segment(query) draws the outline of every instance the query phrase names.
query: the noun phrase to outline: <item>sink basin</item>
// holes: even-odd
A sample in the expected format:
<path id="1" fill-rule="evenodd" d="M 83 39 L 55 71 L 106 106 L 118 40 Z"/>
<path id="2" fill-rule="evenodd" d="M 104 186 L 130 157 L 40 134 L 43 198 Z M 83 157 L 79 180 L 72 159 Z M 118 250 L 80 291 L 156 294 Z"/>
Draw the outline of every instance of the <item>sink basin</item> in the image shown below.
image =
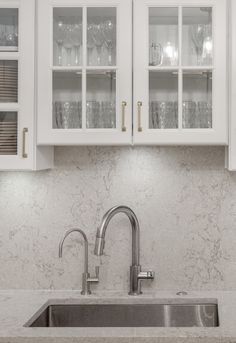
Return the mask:
<path id="1" fill-rule="evenodd" d="M 52 303 L 48 302 L 33 316 L 25 326 L 30 327 L 214 327 L 219 326 L 218 313 L 218 306 L 215 301 L 201 302 L 199 301 L 195 303 L 157 303 L 157 301 L 152 301 L 152 303 L 136 303 L 126 304 L 128 303 L 117 304 L 107 303 L 109 304 L 99 303 L 94 304 L 74 303 L 68 304 Z"/>

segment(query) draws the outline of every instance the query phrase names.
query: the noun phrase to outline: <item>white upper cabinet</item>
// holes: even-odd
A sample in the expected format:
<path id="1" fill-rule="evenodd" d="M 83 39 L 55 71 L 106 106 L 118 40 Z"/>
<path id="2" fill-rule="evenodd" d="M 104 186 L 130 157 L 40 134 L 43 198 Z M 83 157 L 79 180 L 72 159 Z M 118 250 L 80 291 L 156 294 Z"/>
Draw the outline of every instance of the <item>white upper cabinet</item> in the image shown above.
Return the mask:
<path id="1" fill-rule="evenodd" d="M 128 0 L 39 0 L 38 5 L 38 145 L 95 145 L 132 144 L 132 2 Z"/>
<path id="2" fill-rule="evenodd" d="M 227 0 L 193 0 L 183 1 L 163 0 L 134 0 L 134 24 L 133 28 L 134 50 L 133 114 L 134 126 L 134 144 L 164 145 L 171 144 L 228 145 L 227 70 Z"/>
<path id="3" fill-rule="evenodd" d="M 35 2 L 32 0 L 0 0 L 0 170 L 30 170 L 43 169 L 52 166 L 52 152 L 50 148 L 36 149 L 35 119 L 35 52 L 34 48 L 35 40 Z"/>

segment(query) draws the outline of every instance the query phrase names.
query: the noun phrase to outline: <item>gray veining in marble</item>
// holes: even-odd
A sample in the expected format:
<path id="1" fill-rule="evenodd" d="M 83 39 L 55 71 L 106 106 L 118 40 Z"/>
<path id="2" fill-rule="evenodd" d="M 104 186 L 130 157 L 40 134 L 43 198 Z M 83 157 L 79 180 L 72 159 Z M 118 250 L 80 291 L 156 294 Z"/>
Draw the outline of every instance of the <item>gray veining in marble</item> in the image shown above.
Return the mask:
<path id="1" fill-rule="evenodd" d="M 121 204 L 129 206 L 136 212 L 141 225 L 141 263 L 144 267 L 151 267 L 156 273 L 156 281 L 143 284 L 143 290 L 170 290 L 193 289 L 236 290 L 236 173 L 231 173 L 224 169 L 224 147 L 179 147 L 173 148 L 141 147 L 135 148 L 121 147 L 57 147 L 55 155 L 55 168 L 49 171 L 35 172 L 0 172 L 0 289 L 16 288 L 31 289 L 79 289 L 81 284 L 81 274 L 83 267 L 83 255 L 82 242 L 76 234 L 66 241 L 63 260 L 58 260 L 58 243 L 66 229 L 77 226 L 86 231 L 90 242 L 89 249 L 92 255 L 96 229 L 103 215 L 110 207 Z M 93 290 L 128 290 L 129 267 L 131 259 L 131 232 L 127 218 L 122 214 L 113 219 L 107 232 L 105 255 L 100 258 L 90 255 L 90 271 L 94 270 L 94 265 L 101 264 L 100 284 L 93 286 Z"/>

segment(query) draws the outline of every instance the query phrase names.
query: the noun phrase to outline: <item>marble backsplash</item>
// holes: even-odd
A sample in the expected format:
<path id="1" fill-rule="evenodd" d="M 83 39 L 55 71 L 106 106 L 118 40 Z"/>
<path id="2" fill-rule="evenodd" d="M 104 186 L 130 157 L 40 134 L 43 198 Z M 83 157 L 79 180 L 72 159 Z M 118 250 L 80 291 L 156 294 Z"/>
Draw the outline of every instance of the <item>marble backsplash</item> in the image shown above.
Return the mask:
<path id="1" fill-rule="evenodd" d="M 0 172 L 0 289 L 16 288 L 31 289 L 76 289 L 81 287 L 81 275 L 83 268 L 83 248 L 81 239 L 76 233 L 65 241 L 63 260 L 58 259 L 58 244 L 66 229 L 77 227 L 82 229 L 88 234 L 90 255 L 90 272 L 94 272 L 95 265 L 101 265 L 99 285 L 93 286 L 93 290 L 128 290 L 129 278 L 129 267 L 131 260 L 131 231 L 128 219 L 122 213 L 113 219 L 107 232 L 105 255 L 99 258 L 93 255 L 96 229 L 105 211 L 113 206 L 123 204 L 131 207 L 135 212 L 140 222 L 141 232 L 141 263 L 144 268 L 152 268 L 156 273 L 155 281 L 143 284 L 143 289 L 170 290 L 200 289 L 236 290 L 236 173 L 231 173 L 224 169 L 224 148 L 218 147 L 169 148 L 145 147 L 132 148 L 124 147 L 57 147 L 55 151 L 55 168 L 49 171 L 35 172 Z"/>

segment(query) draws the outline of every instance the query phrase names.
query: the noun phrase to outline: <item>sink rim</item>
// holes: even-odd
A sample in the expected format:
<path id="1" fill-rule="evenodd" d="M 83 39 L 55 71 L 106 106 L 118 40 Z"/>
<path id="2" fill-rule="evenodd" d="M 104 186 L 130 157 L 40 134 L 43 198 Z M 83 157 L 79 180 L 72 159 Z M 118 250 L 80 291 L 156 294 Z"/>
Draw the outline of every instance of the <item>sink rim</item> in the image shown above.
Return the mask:
<path id="1" fill-rule="evenodd" d="M 80 298 L 50 299 L 45 302 L 30 318 L 23 326 L 27 328 L 33 328 L 31 326 L 34 322 L 49 306 L 58 305 L 127 305 L 133 305 L 137 304 L 148 305 L 181 305 L 217 305 L 218 317 L 219 315 L 219 306 L 217 298 L 188 298 L 184 297 L 178 298 L 154 298 L 156 297 L 150 298 L 131 297 L 129 298 Z"/>

